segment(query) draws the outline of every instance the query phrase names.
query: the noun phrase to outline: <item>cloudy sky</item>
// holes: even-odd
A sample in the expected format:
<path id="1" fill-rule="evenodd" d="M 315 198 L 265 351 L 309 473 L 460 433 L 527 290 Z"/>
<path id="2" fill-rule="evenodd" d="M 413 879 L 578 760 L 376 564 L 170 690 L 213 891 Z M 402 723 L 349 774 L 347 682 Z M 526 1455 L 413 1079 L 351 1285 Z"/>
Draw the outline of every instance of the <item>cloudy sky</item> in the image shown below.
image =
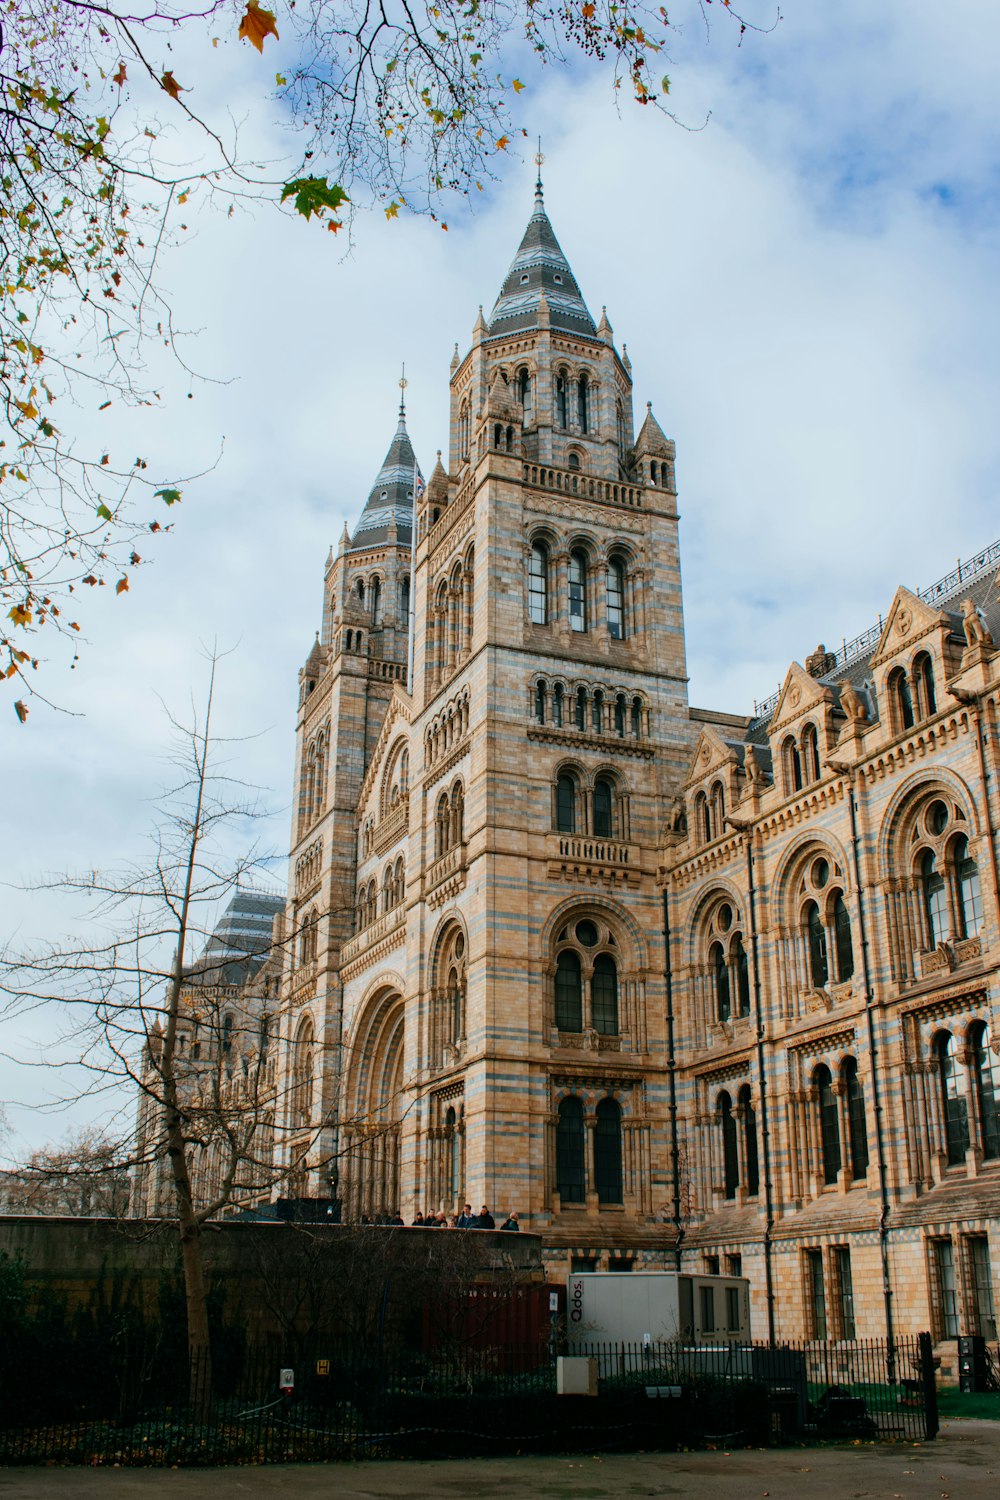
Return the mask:
<path id="1" fill-rule="evenodd" d="M 606 78 L 580 69 L 531 74 L 518 102 L 524 126 L 544 137 L 546 206 L 594 315 L 603 306 L 632 360 L 638 411 L 646 400 L 677 443 L 691 702 L 745 712 L 775 687 L 791 659 L 858 633 L 884 610 L 898 581 L 922 587 L 1000 535 L 998 240 L 1000 225 L 1000 16 L 983 2 L 785 0 L 780 26 L 737 47 L 734 27 L 690 25 L 674 46 L 673 95 L 681 126 L 613 97 Z M 164 705 L 180 714 L 205 685 L 204 643 L 231 648 L 220 680 L 224 731 L 248 738 L 230 753 L 238 769 L 263 788 L 274 815 L 257 833 L 277 855 L 287 841 L 297 672 L 318 625 L 324 555 L 361 508 L 394 428 L 400 362 L 407 363 L 409 428 L 426 474 L 446 436 L 448 368 L 454 342 L 465 350 L 479 303 L 490 308 L 531 209 L 533 144 L 471 211 L 454 204 L 447 234 L 429 221 L 359 217 L 349 253 L 339 238 L 267 212 L 230 221 L 194 211 L 185 245 L 171 255 L 165 272 L 191 361 L 211 381 L 168 378 L 163 411 L 135 421 L 135 447 L 172 472 L 211 471 L 187 490 L 173 530 L 125 597 L 88 600 L 86 643 L 73 673 L 54 660 L 47 684 L 61 711 L 35 703 L 27 727 L 0 711 L 0 745 L 7 789 L 0 810 L 5 888 L 0 939 L 55 937 L 79 915 L 72 904 L 17 888 L 51 870 L 117 864 L 140 853 L 157 790 L 167 777 Z M 77 1115 L 46 1112 L 59 1081 L 3 1062 L 0 1083 L 16 1152 L 61 1134 Z M 247 48 L 217 59 L 216 85 L 249 110 L 258 80 Z M 4 1052 L 26 1055 L 37 1036 L 7 1022 Z"/>

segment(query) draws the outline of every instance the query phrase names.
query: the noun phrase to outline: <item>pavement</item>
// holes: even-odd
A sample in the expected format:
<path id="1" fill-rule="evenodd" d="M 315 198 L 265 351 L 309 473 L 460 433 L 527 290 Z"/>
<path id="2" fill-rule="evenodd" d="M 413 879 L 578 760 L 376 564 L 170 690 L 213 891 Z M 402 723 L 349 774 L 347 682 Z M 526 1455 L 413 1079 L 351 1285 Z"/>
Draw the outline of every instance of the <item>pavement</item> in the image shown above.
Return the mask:
<path id="1" fill-rule="evenodd" d="M 944 1423 L 934 1443 L 858 1444 L 820 1448 L 742 1450 L 668 1454 L 492 1458 L 481 1462 L 464 1460 L 273 1466 L 196 1470 L 35 1467 L 0 1469 L 0 1500 L 154 1500 L 262 1500 L 287 1496 L 299 1500 L 460 1500 L 496 1496 L 543 1500 L 630 1500 L 676 1496 L 689 1500 L 997 1500 L 1000 1495 L 1000 1423 L 957 1420 Z"/>

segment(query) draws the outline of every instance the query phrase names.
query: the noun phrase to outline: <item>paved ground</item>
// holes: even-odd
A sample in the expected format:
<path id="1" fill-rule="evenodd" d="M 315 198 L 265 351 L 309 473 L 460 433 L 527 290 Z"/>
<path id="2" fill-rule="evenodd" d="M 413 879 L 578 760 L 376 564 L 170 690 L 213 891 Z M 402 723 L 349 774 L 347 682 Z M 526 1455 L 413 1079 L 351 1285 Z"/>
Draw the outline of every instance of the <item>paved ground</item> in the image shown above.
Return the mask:
<path id="1" fill-rule="evenodd" d="M 696 1454 L 513 1458 L 483 1461 L 359 1463 L 355 1465 L 271 1466 L 203 1471 L 28 1468 L 0 1470 L 0 1500 L 191 1500 L 242 1500 L 246 1497 L 292 1497 L 296 1500 L 421 1500 L 428 1496 L 449 1500 L 499 1496 L 539 1500 L 619 1500 L 677 1496 L 689 1500 L 899 1500 L 996 1500 L 1000 1492 L 1000 1422 L 946 1422 L 936 1443 Z"/>

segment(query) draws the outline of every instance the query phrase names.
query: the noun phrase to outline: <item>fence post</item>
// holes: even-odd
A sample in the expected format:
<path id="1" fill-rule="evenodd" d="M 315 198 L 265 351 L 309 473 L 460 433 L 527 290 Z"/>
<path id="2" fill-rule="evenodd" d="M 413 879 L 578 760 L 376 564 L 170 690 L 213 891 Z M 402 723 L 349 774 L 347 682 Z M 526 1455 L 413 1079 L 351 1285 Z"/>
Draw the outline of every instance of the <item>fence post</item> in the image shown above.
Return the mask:
<path id="1" fill-rule="evenodd" d="M 939 1432 L 939 1422 L 937 1396 L 931 1337 L 930 1332 L 921 1332 L 918 1336 L 920 1371 L 924 1403 L 925 1439 L 934 1440 Z"/>

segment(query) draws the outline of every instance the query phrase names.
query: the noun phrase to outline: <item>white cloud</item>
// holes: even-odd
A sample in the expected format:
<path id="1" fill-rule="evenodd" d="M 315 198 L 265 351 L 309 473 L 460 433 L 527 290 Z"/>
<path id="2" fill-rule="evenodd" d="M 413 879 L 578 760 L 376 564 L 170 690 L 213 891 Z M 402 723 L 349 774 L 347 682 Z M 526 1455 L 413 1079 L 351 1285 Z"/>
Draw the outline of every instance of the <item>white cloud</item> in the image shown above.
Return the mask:
<path id="1" fill-rule="evenodd" d="M 997 28 L 976 4 L 871 7 L 851 0 L 835 8 L 793 4 L 773 37 L 748 37 L 738 52 L 721 26 L 708 47 L 692 27 L 676 49 L 674 97 L 685 120 L 714 110 L 709 128 L 693 134 L 625 103 L 619 119 L 604 87 L 588 74 L 551 72 L 530 98 L 531 124 L 544 132 L 546 192 L 552 220 L 593 312 L 603 303 L 633 362 L 638 409 L 647 398 L 677 443 L 692 702 L 742 710 L 771 690 L 791 658 L 864 628 L 887 604 L 897 583 L 926 584 L 994 537 L 997 487 L 998 323 L 994 292 L 997 227 Z M 41 870 L 116 862 L 136 852 L 163 769 L 164 726 L 158 696 L 179 712 L 205 675 L 199 642 L 236 647 L 223 672 L 225 732 L 256 735 L 238 753 L 248 779 L 272 790 L 271 844 L 280 851 L 287 837 L 297 673 L 318 624 L 325 551 L 358 514 L 394 428 L 399 362 L 407 361 L 409 426 L 426 474 L 446 436 L 448 366 L 454 340 L 465 350 L 480 301 L 489 309 L 530 212 L 530 159 L 471 216 L 453 213 L 447 235 L 432 223 L 359 219 L 350 255 L 333 236 L 275 216 L 194 219 L 198 240 L 170 257 L 168 274 L 196 367 L 231 384 L 178 384 L 164 411 L 137 418 L 135 446 L 167 469 L 197 469 L 224 447 L 215 469 L 187 492 L 171 537 L 158 543 L 129 596 L 90 601 L 89 643 L 73 676 L 50 675 L 50 688 L 77 719 L 35 708 L 26 730 L 3 717 L 5 879 L 17 882 Z M 52 936 L 67 917 L 65 906 L 7 891 L 4 928 Z M 31 1142 L 53 1134 L 52 1122 L 18 1110 L 15 1126 Z M 6 1071 L 7 1097 L 25 1097 L 25 1085 Z"/>

